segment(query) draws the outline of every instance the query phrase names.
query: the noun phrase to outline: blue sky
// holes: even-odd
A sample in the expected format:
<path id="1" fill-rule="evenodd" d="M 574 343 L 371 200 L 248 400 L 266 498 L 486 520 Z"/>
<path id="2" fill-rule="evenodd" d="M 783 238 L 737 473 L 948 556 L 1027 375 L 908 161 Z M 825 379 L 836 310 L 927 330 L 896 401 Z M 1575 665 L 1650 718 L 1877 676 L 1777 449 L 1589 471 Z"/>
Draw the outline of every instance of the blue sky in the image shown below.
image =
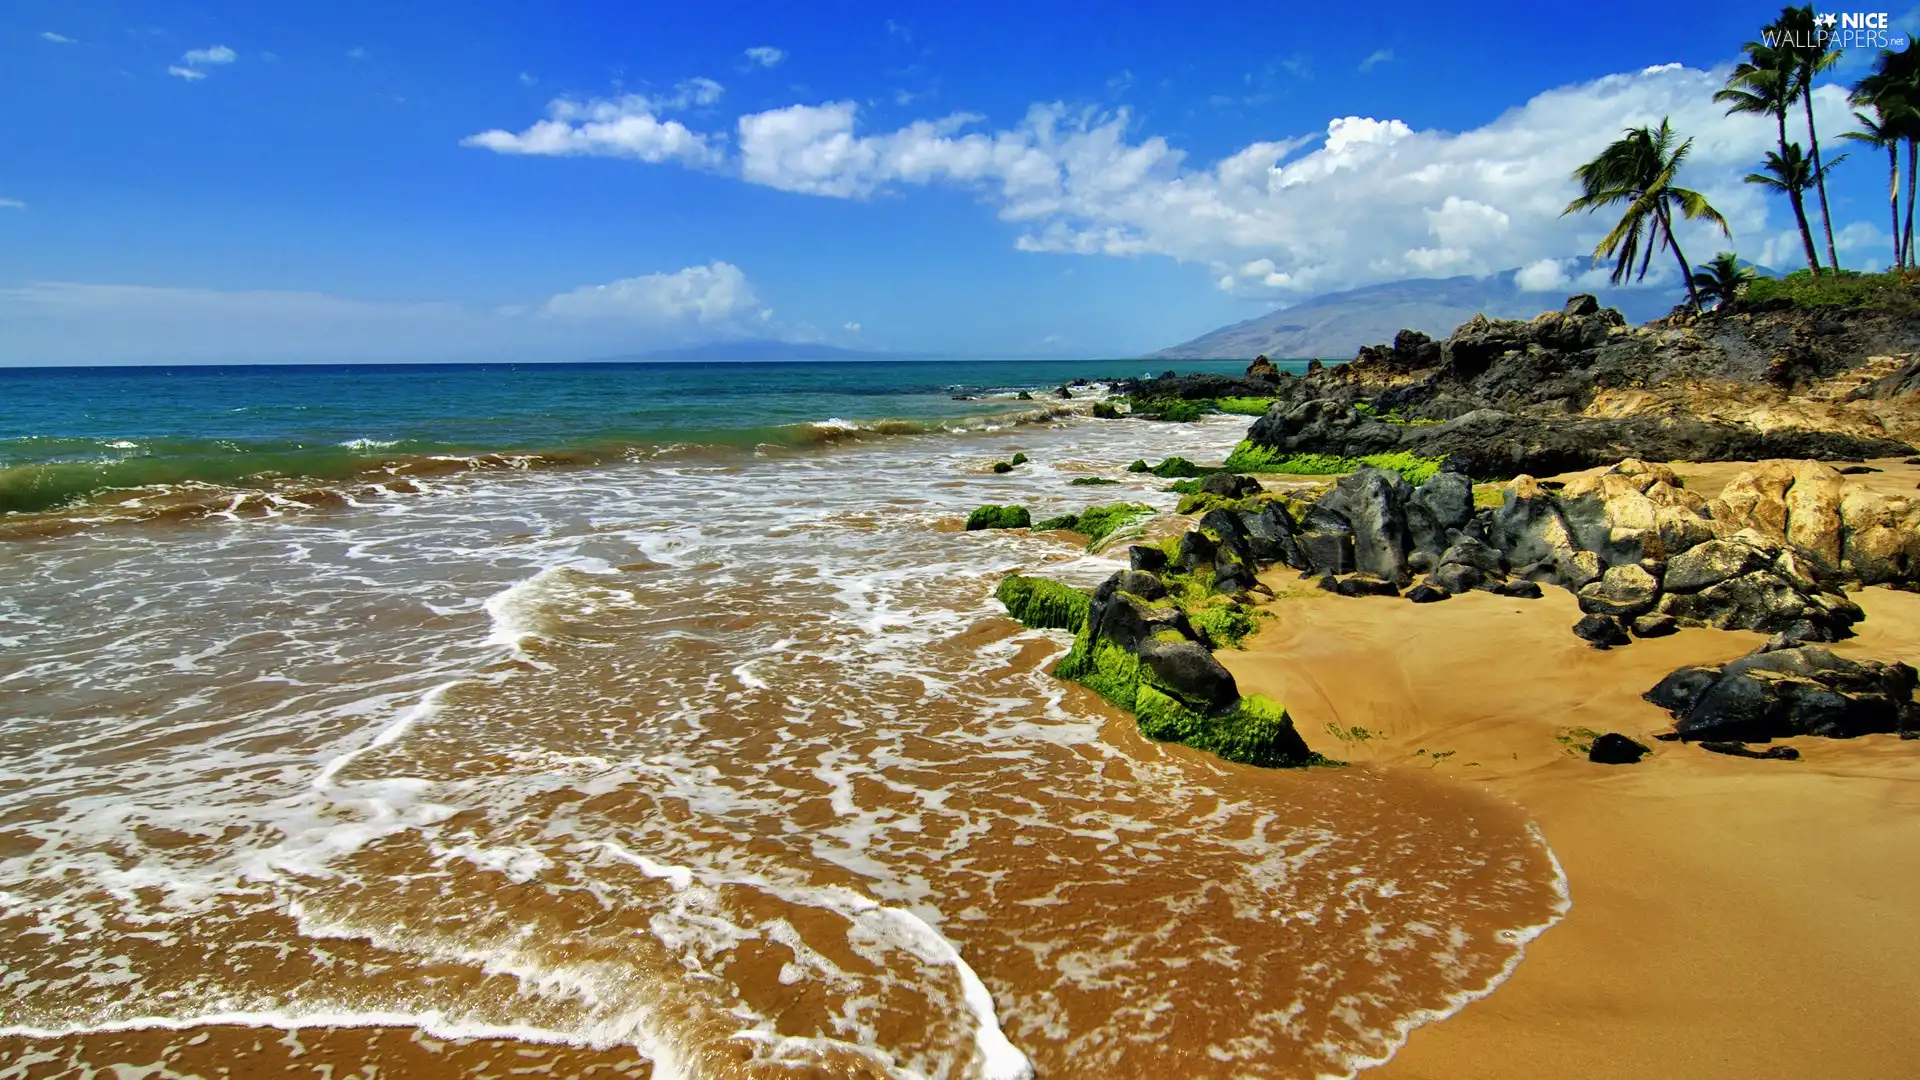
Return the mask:
<path id="1" fill-rule="evenodd" d="M 1389 2 L 1330 13 L 1327 6 L 910 5 L 403 4 L 114 3 L 103 0 L 13 0 L 0 18 L 0 328 L 0 363 L 298 360 L 575 359 L 726 337 L 779 336 L 874 349 L 974 355 L 1127 355 L 1153 349 L 1321 292 L 1378 281 L 1529 266 L 1547 307 L 1575 286 L 1580 266 L 1547 261 L 1591 247 L 1600 223 L 1559 218 L 1570 167 L 1628 124 L 1667 114 L 1698 141 L 1688 183 L 1707 190 L 1735 224 L 1734 242 L 1684 233 L 1694 262 L 1724 248 L 1789 265 L 1796 248 L 1786 210 L 1738 181 L 1772 139 L 1765 122 L 1723 118 L 1706 97 L 1776 4 L 1481 5 L 1473 11 Z M 1836 173 L 1834 214 L 1849 266 L 1887 259 L 1883 159 L 1859 153 Z M 1838 87 L 1819 96 L 1823 148 L 1837 153 L 1846 110 Z M 1850 79 L 1871 54 L 1861 49 L 1837 76 Z"/>

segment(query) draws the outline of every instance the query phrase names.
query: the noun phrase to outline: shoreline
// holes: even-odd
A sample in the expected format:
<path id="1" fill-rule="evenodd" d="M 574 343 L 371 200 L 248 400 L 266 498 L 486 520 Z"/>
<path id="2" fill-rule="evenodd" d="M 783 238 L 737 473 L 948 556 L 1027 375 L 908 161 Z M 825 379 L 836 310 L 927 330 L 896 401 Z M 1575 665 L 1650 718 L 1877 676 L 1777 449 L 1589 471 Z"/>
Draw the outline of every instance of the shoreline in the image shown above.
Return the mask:
<path id="1" fill-rule="evenodd" d="M 1299 583 L 1285 568 L 1264 577 L 1281 597 L 1269 606 L 1278 616 L 1241 651 L 1217 654 L 1244 687 L 1282 700 L 1308 737 L 1373 725 L 1327 752 L 1384 771 L 1424 768 L 1510 801 L 1538 825 L 1569 880 L 1572 910 L 1535 939 L 1503 982 L 1444 1018 L 1418 1025 L 1392 1059 L 1369 1073 L 1387 1078 L 1583 1076 L 1904 1076 L 1920 1061 L 1920 1035 L 1907 1022 L 1920 985 L 1920 912 L 1900 903 L 1920 885 L 1919 762 L 1896 736 L 1785 739 L 1805 756 L 1798 762 L 1749 761 L 1651 739 L 1671 718 L 1637 696 L 1678 665 L 1725 662 L 1766 640 L 1758 633 L 1697 629 L 1607 652 L 1592 651 L 1565 630 L 1579 614 L 1573 596 L 1558 589 L 1530 602 L 1474 592 L 1437 605 L 1335 597 Z M 1835 652 L 1862 658 L 1920 660 L 1920 596 L 1873 588 L 1854 595 L 1869 617 Z M 1622 731 L 1657 748 L 1636 766 L 1603 766 L 1569 754 L 1554 736 L 1570 726 Z"/>

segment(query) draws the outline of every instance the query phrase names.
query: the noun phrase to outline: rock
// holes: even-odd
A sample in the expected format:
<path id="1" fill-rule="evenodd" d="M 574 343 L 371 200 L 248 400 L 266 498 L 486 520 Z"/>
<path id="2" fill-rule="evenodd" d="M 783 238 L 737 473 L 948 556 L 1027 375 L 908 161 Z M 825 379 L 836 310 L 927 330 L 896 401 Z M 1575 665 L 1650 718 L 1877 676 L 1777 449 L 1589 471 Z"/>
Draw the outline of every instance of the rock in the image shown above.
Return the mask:
<path id="1" fill-rule="evenodd" d="M 1116 406 L 1106 401 L 1096 401 L 1092 407 L 1091 414 L 1094 418 L 1114 420 L 1121 419 L 1123 415 Z"/>
<path id="2" fill-rule="evenodd" d="M 1030 391 L 1022 390 L 1016 395 L 1016 399 L 1019 400 L 1028 401 L 1033 400 L 1033 396 Z"/>
<path id="3" fill-rule="evenodd" d="M 1842 475 L 1862 475 L 1881 472 L 1884 470 L 1862 464 L 1841 466 L 1836 470 Z"/>
<path id="4" fill-rule="evenodd" d="M 1461 534 L 1456 537 L 1439 558 L 1440 563 L 1455 563 L 1473 567 L 1488 575 L 1500 575 L 1505 573 L 1507 566 L 1505 559 L 1499 552 L 1483 541 Z"/>
<path id="5" fill-rule="evenodd" d="M 1678 631 L 1678 623 L 1670 616 L 1657 613 L 1648 613 L 1635 617 L 1631 624 L 1631 633 L 1638 638 L 1654 638 L 1668 636 Z"/>
<path id="6" fill-rule="evenodd" d="M 1012 528 L 1028 528 L 1032 523 L 1029 511 L 1023 506 L 1011 505 L 1007 506 L 983 505 L 970 513 L 965 525 L 966 531 Z"/>
<path id="7" fill-rule="evenodd" d="M 1594 648 L 1603 649 L 1629 644 L 1631 640 L 1619 619 L 1609 615 L 1588 614 L 1578 621 L 1572 628 L 1575 635 L 1586 641 Z"/>
<path id="8" fill-rule="evenodd" d="M 1301 529 L 1296 538 L 1305 566 L 1320 574 L 1336 575 L 1352 572 L 1356 567 L 1353 532 L 1345 517 L 1322 506 L 1316 505 L 1310 508 L 1300 523 Z"/>
<path id="9" fill-rule="evenodd" d="M 1167 589 L 1163 581 L 1154 574 L 1143 571 L 1130 570 L 1120 572 L 1118 585 L 1119 589 L 1149 601 L 1161 599 L 1167 595 Z"/>
<path id="10" fill-rule="evenodd" d="M 1415 586 L 1406 593 L 1407 598 L 1416 604 L 1437 602 L 1451 598 L 1452 593 L 1445 589 L 1429 583 L 1422 583 Z"/>
<path id="11" fill-rule="evenodd" d="M 1373 574 L 1398 586 L 1407 584 L 1411 579 L 1406 560 L 1410 545 L 1405 507 L 1410 488 L 1399 473 L 1372 467 L 1363 467 L 1337 480 L 1333 490 L 1320 500 L 1319 505 L 1340 515 L 1347 520 L 1352 531 L 1355 563 L 1358 570 Z"/>
<path id="12" fill-rule="evenodd" d="M 1394 583 L 1378 576 L 1363 572 L 1357 572 L 1338 579 L 1334 590 L 1341 595 L 1350 597 L 1369 596 L 1383 596 L 1398 597 L 1399 590 Z"/>
<path id="13" fill-rule="evenodd" d="M 1066 385 L 1062 385 L 1054 391 L 1054 396 L 1060 399 L 1072 399 L 1074 396 Z"/>
<path id="14" fill-rule="evenodd" d="M 1597 737 L 1592 744 L 1588 754 L 1589 761 L 1602 764 L 1634 764 L 1651 751 L 1649 747 L 1618 732 L 1608 732 Z"/>
<path id="15" fill-rule="evenodd" d="M 1439 565 L 1437 558 L 1430 553 L 1416 549 L 1409 553 L 1408 560 L 1408 567 L 1410 572 L 1417 575 L 1424 575 L 1429 573 Z"/>
<path id="16" fill-rule="evenodd" d="M 1562 584 L 1577 591 L 1602 577 L 1605 567 L 1596 553 L 1591 550 L 1573 551 L 1556 561 L 1556 573 Z"/>
<path id="17" fill-rule="evenodd" d="M 1261 493 L 1264 489 L 1260 482 L 1253 477 L 1221 472 L 1208 475 L 1200 481 L 1199 492 L 1234 499 L 1240 499 Z"/>
<path id="18" fill-rule="evenodd" d="M 1681 626 L 1702 626 L 1720 629 L 1757 630 L 1766 633 L 1778 632 L 1801 620 L 1807 620 L 1835 637 L 1847 636 L 1856 618 L 1844 598 L 1824 599 L 1801 588 L 1770 566 L 1725 580 L 1693 593 L 1666 593 L 1659 602 L 1658 612 L 1674 617 Z"/>
<path id="19" fill-rule="evenodd" d="M 1702 749 L 1719 754 L 1757 759 L 1798 760 L 1801 756 L 1795 748 L 1785 746 L 1772 747 L 1763 752 L 1754 751 L 1741 742 L 1729 741 L 1703 741 L 1698 744 Z"/>
<path id="20" fill-rule="evenodd" d="M 1474 515 L 1472 483 L 1464 474 L 1444 471 L 1436 474 L 1410 493 L 1406 500 L 1406 520 L 1412 550 L 1437 554 L 1447 546 L 1451 532 L 1465 528 Z"/>
<path id="21" fill-rule="evenodd" d="M 1488 592 L 1511 598 L 1530 599 L 1540 599 L 1543 594 L 1540 585 L 1532 581 L 1515 579 L 1496 583 L 1486 586 Z"/>
<path id="22" fill-rule="evenodd" d="M 1246 377 L 1250 380 L 1262 380 L 1272 382 L 1278 381 L 1279 372 L 1276 366 L 1264 354 L 1255 358 L 1246 370 Z"/>
<path id="23" fill-rule="evenodd" d="M 1143 665 L 1151 670 L 1157 682 L 1189 705 L 1213 711 L 1229 708 L 1239 697 L 1234 679 L 1205 646 L 1193 640 L 1171 641 L 1149 639 L 1139 644 L 1137 651 Z"/>
<path id="24" fill-rule="evenodd" d="M 1483 584 L 1486 580 L 1486 575 L 1477 568 L 1459 563 L 1444 563 L 1428 575 L 1427 582 L 1451 593 L 1466 592 Z"/>
<path id="25" fill-rule="evenodd" d="M 1551 559 L 1524 565 L 1513 569 L 1513 577 L 1532 583 L 1556 586 L 1561 584 L 1557 563 Z"/>
<path id="26" fill-rule="evenodd" d="M 1568 298 L 1562 310 L 1563 315 L 1569 317 L 1578 317 L 1596 314 L 1600 311 L 1600 305 L 1598 300 L 1593 294 L 1577 294 Z"/>
<path id="27" fill-rule="evenodd" d="M 1660 584 L 1667 592 L 1693 592 L 1757 570 L 1768 563 L 1765 553 L 1746 543 L 1736 540 L 1709 540 L 1672 557 L 1668 562 Z"/>
<path id="28" fill-rule="evenodd" d="M 1684 739 L 1754 741 L 1799 735 L 1847 738 L 1876 733 L 1893 733 L 1920 726 L 1920 709 L 1912 700 L 1916 671 L 1905 664 L 1855 660 L 1841 657 L 1816 644 L 1755 652 L 1716 668 L 1689 668 L 1674 672 L 1646 694 L 1648 700 L 1667 709 L 1676 717 L 1675 729 Z"/>
<path id="29" fill-rule="evenodd" d="M 1129 559 L 1131 569 L 1138 571 L 1157 572 L 1165 568 L 1169 560 L 1166 552 L 1162 548 L 1139 545 L 1129 546 Z"/>
<path id="30" fill-rule="evenodd" d="M 1213 566 L 1220 545 L 1198 528 L 1182 535 L 1173 562 L 1181 570 L 1189 571 Z"/>
<path id="31" fill-rule="evenodd" d="M 1580 609 L 1589 614 L 1607 615 L 1625 619 L 1644 614 L 1652 610 L 1660 595 L 1660 583 L 1638 564 L 1625 564 L 1608 568 L 1599 580 L 1590 583 L 1578 591 Z"/>

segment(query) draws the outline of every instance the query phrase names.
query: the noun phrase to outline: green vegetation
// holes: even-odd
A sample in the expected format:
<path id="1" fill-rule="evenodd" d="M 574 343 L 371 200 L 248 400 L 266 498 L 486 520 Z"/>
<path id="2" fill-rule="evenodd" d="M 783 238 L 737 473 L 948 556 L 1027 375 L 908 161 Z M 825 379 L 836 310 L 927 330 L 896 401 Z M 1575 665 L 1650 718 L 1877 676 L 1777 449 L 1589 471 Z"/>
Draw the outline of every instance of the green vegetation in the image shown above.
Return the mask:
<path id="1" fill-rule="evenodd" d="M 1005 461 L 992 463 L 991 471 L 996 474 L 1003 474 L 1010 473 L 1014 467 L 1012 463 Z"/>
<path id="2" fill-rule="evenodd" d="M 1089 476 L 1072 478 L 1069 482 L 1069 486 L 1094 486 L 1115 485 L 1121 482 L 1117 480 L 1103 477 Z"/>
<path id="3" fill-rule="evenodd" d="M 1421 484 L 1439 472 L 1445 460 L 1441 458 L 1424 458 L 1404 452 L 1368 455 L 1352 458 L 1326 454 L 1280 452 L 1243 439 L 1223 466 L 1226 471 L 1249 473 L 1274 473 L 1311 476 L 1350 473 L 1363 466 L 1371 466 L 1398 472 L 1411 484 Z"/>
<path id="4" fill-rule="evenodd" d="M 1591 751 L 1592 745 L 1601 733 L 1590 728 L 1579 726 L 1559 728 L 1554 737 L 1566 753 L 1573 756 L 1585 756 Z"/>
<path id="5" fill-rule="evenodd" d="M 1486 483 L 1473 486 L 1473 504 L 1475 508 L 1498 508 L 1504 504 L 1504 497 L 1505 485 L 1498 483 Z"/>
<path id="6" fill-rule="evenodd" d="M 1213 410 L 1211 401 L 1174 398 L 1128 398 L 1131 415 L 1147 419 L 1171 422 L 1189 422 L 1197 420 L 1203 415 Z"/>
<path id="7" fill-rule="evenodd" d="M 1234 604 L 1217 604 L 1189 610 L 1190 622 L 1218 646 L 1243 649 L 1245 639 L 1253 634 L 1257 628 L 1255 614 Z"/>
<path id="8" fill-rule="evenodd" d="M 1810 271 L 1800 270 L 1779 278 L 1760 277 L 1747 284 L 1744 296 L 1749 303 L 1785 298 L 1798 307 L 1834 306 L 1862 309 L 1910 311 L 1920 306 L 1913 291 L 1898 272 L 1871 274 L 1843 271 L 1826 273 L 1816 277 Z"/>
<path id="9" fill-rule="evenodd" d="M 1712 301 L 1717 308 L 1739 297 L 1757 275 L 1752 268 L 1740 266 L 1737 254 L 1730 252 L 1719 252 L 1713 259 L 1697 268 L 1693 276 L 1694 285 L 1703 302 Z"/>
<path id="10" fill-rule="evenodd" d="M 1411 426 L 1437 424 L 1444 421 L 1433 419 L 1409 417 L 1404 411 L 1403 407 L 1396 407 L 1383 412 L 1376 411 L 1377 406 L 1368 402 L 1357 402 L 1354 406 L 1355 410 L 1366 416 L 1388 423 Z"/>
<path id="11" fill-rule="evenodd" d="M 1015 574 L 1004 578 L 996 590 L 995 598 L 1005 605 L 1011 617 L 1032 629 L 1050 628 L 1078 632 L 1085 624 L 1090 604 L 1089 593 L 1046 579 Z"/>
<path id="12" fill-rule="evenodd" d="M 1009 464 L 1016 467 L 1027 463 L 1029 459 L 1023 452 L 1016 452 L 1010 459 Z"/>
<path id="13" fill-rule="evenodd" d="M 1142 468 L 1136 469 L 1129 465 L 1129 471 L 1145 471 L 1162 478 L 1174 478 L 1179 477 L 1192 478 L 1201 477 L 1220 470 L 1200 466 L 1183 457 L 1176 456 L 1166 458 L 1157 465 L 1147 468 L 1144 461 L 1135 462 Z"/>
<path id="14" fill-rule="evenodd" d="M 1121 419 L 1124 415 L 1111 403 L 1104 401 L 1097 401 L 1092 408 L 1092 417 L 1102 419 Z"/>
<path id="15" fill-rule="evenodd" d="M 1151 516 L 1154 512 L 1151 507 L 1135 503 L 1117 503 L 1101 506 L 1094 506 L 1075 514 L 1067 514 L 1045 519 L 1032 526 L 1035 531 L 1064 530 L 1079 532 L 1089 538 L 1089 547 L 1097 544 L 1120 528 L 1142 517 Z"/>
<path id="16" fill-rule="evenodd" d="M 988 529 L 1027 528 L 1032 524 L 1029 512 L 1025 507 L 1016 505 L 1001 506 L 993 505 L 984 505 L 973 510 L 967 519 L 965 527 L 968 532 Z"/>
<path id="17" fill-rule="evenodd" d="M 1215 509 L 1258 511 L 1264 503 L 1274 500 L 1278 496 L 1263 493 L 1237 499 L 1228 496 L 1203 492 L 1197 492 L 1183 496 L 1175 512 L 1182 515 L 1202 514 Z"/>
<path id="18" fill-rule="evenodd" d="M 1234 415 L 1263 416 L 1276 399 L 1257 397 L 1226 397 L 1214 399 L 1213 403 L 1217 411 Z"/>
<path id="19" fill-rule="evenodd" d="M 1199 478 L 1191 478 L 1189 479 L 1177 480 L 1166 486 L 1164 490 L 1171 493 L 1177 493 L 1185 495 L 1191 495 L 1199 493 L 1203 481 Z"/>
<path id="20" fill-rule="evenodd" d="M 1141 473 L 1150 472 L 1151 468 L 1144 459 L 1137 459 L 1127 467 L 1127 471 L 1131 473 Z"/>
<path id="21" fill-rule="evenodd" d="M 1364 727 L 1358 726 L 1343 728 L 1336 724 L 1330 722 L 1324 726 L 1331 736 L 1342 742 L 1349 743 L 1364 743 L 1377 737 L 1384 738 L 1384 733 L 1375 733 Z"/>

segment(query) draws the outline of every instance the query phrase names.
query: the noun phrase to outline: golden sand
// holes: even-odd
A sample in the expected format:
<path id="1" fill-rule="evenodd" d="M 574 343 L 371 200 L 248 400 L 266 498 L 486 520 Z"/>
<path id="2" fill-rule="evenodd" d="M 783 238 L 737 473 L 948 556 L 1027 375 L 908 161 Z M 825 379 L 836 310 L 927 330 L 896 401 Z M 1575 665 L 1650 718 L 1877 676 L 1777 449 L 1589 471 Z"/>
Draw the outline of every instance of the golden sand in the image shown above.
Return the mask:
<path id="1" fill-rule="evenodd" d="M 1920 1073 L 1920 746 L 1883 735 L 1852 740 L 1794 739 L 1801 762 L 1741 760 L 1651 739 L 1671 718 L 1638 696 L 1678 665 L 1724 662 L 1760 643 L 1759 634 L 1694 630 L 1605 652 L 1592 650 L 1568 631 L 1579 615 L 1573 596 L 1558 589 L 1533 602 L 1473 593 L 1426 606 L 1385 598 L 1350 599 L 1310 590 L 1284 570 L 1267 577 L 1282 594 L 1274 620 L 1243 651 L 1218 653 L 1244 689 L 1282 699 L 1316 749 L 1390 770 L 1428 769 L 1516 801 L 1539 823 L 1569 878 L 1574 907 L 1564 921 L 1539 938 L 1507 984 L 1448 1020 L 1419 1029 L 1393 1061 L 1372 1075 L 1395 1078 L 1911 1077 Z M 1869 617 L 1837 652 L 1920 664 L 1920 596 L 1873 588 L 1855 596 Z M 1623 732 L 1656 748 L 1634 767 L 1593 765 L 1563 743 L 1574 728 Z"/>

